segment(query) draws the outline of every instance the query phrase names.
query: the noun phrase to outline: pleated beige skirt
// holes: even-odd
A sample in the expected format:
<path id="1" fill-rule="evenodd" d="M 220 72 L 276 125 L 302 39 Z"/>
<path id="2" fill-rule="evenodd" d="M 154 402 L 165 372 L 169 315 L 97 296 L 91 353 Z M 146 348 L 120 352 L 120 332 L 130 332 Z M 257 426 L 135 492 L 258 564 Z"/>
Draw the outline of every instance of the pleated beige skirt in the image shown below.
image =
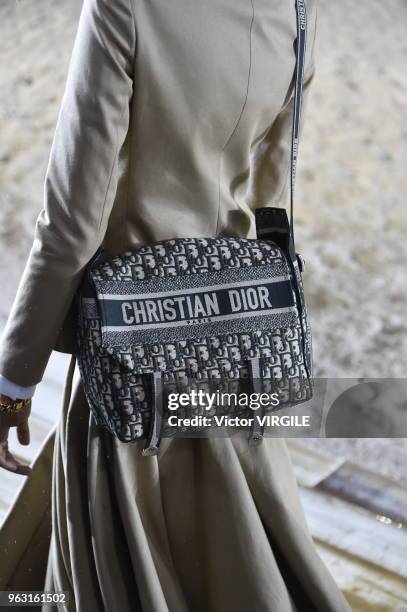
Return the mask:
<path id="1" fill-rule="evenodd" d="M 38 502 L 44 513 L 36 512 L 36 530 L 28 530 L 30 546 L 22 546 L 13 571 L 9 571 L 8 588 L 29 588 L 21 582 L 31 575 L 31 587 L 70 592 L 69 610 L 123 612 L 293 612 L 349 612 L 350 608 L 317 552 L 306 523 L 285 439 L 267 438 L 257 447 L 249 446 L 245 432 L 229 438 L 162 439 L 159 456 L 141 456 L 142 442 L 124 444 L 96 426 L 90 416 L 82 385 L 76 370 L 71 391 L 74 362 L 72 357 L 64 394 L 63 414 L 56 429 L 54 444 L 48 442 L 14 508 L 12 521 L 6 521 L 1 543 L 21 521 L 27 520 L 28 496 L 49 489 L 51 470 L 46 459 L 53 447 L 52 491 L 49 504 Z M 45 576 L 42 587 L 37 587 L 41 576 Z"/>

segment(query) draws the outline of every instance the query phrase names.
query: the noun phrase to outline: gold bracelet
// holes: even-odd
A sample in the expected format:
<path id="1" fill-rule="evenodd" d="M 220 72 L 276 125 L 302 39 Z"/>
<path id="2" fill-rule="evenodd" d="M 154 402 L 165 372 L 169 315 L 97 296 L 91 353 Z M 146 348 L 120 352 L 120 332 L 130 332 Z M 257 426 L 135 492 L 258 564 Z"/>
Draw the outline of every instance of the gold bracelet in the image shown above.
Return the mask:
<path id="1" fill-rule="evenodd" d="M 6 403 L 0 401 L 0 413 L 7 414 L 15 414 L 20 412 L 24 410 L 31 400 L 31 398 L 27 399 L 17 399 L 12 402 Z"/>

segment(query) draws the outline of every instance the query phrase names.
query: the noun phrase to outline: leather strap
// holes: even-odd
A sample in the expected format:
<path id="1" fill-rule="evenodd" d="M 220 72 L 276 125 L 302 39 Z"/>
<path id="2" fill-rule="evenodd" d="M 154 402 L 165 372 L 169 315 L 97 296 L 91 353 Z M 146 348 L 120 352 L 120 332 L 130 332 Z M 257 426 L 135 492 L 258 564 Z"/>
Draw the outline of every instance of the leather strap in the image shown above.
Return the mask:
<path id="1" fill-rule="evenodd" d="M 143 456 L 157 455 L 161 438 L 162 420 L 163 400 L 162 377 L 161 371 L 153 371 L 147 375 L 150 379 L 150 385 L 151 393 L 150 397 L 151 405 L 151 420 L 149 433 L 142 453 Z"/>
<path id="2" fill-rule="evenodd" d="M 248 360 L 249 374 L 251 382 L 252 392 L 261 394 L 262 390 L 261 359 L 260 357 L 259 357 L 254 357 Z M 253 424 L 249 438 L 249 444 L 256 445 L 262 441 L 264 434 L 264 427 L 259 420 L 264 416 L 265 409 L 262 404 L 258 409 L 254 411 L 254 417 Z"/>
<path id="3" fill-rule="evenodd" d="M 285 208 L 271 207 L 256 208 L 255 214 L 257 238 L 271 240 L 278 244 L 290 258 L 294 265 L 296 258 L 294 236 L 294 191 L 298 154 L 303 85 L 304 70 L 307 30 L 306 0 L 295 0 L 297 28 L 297 36 L 295 44 L 296 50 L 296 62 L 294 76 L 294 92 L 292 126 L 291 149 L 290 194 L 290 220 L 289 222 Z"/>

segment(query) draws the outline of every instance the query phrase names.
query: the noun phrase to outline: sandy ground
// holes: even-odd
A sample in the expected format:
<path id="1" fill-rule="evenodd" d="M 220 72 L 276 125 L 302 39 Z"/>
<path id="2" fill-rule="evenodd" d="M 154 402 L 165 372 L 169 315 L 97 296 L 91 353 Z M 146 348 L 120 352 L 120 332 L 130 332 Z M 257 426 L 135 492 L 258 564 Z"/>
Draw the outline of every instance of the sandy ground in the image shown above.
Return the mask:
<path id="1" fill-rule="evenodd" d="M 407 126 L 406 117 L 407 95 L 407 6 L 404 0 L 375 0 L 331 2 L 320 0 L 316 52 L 317 70 L 301 142 L 297 194 L 297 248 L 308 260 L 304 278 L 313 332 L 316 375 L 330 377 L 406 377 L 407 349 L 407 321 L 405 314 L 407 299 L 407 212 L 404 201 L 407 190 Z M 6 319 L 33 237 L 34 223 L 42 204 L 42 186 L 81 3 L 56 0 L 0 0 L 0 179 L 2 188 L 0 194 L 0 285 L 2 292 L 0 307 L 0 325 Z M 400 479 L 406 459 L 406 440 L 308 440 L 307 444 L 346 454 Z"/>

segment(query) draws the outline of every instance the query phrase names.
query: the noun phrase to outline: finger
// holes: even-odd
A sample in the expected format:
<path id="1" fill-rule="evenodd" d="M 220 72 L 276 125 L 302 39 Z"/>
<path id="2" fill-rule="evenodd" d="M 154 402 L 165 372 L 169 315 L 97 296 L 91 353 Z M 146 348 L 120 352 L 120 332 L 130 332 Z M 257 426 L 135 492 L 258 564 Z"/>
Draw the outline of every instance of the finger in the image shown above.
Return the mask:
<path id="1" fill-rule="evenodd" d="M 0 426 L 0 445 L 7 443 L 9 431 L 10 428 L 7 426 Z"/>
<path id="2" fill-rule="evenodd" d="M 30 466 L 22 463 L 16 458 L 12 454 L 10 451 L 6 450 L 6 451 L 0 452 L 0 466 L 9 471 L 17 474 L 24 475 L 29 475 L 32 471 Z"/>
<path id="3" fill-rule="evenodd" d="M 23 445 L 29 445 L 30 441 L 30 434 L 28 420 L 21 422 L 17 427 L 17 435 L 19 443 Z"/>

